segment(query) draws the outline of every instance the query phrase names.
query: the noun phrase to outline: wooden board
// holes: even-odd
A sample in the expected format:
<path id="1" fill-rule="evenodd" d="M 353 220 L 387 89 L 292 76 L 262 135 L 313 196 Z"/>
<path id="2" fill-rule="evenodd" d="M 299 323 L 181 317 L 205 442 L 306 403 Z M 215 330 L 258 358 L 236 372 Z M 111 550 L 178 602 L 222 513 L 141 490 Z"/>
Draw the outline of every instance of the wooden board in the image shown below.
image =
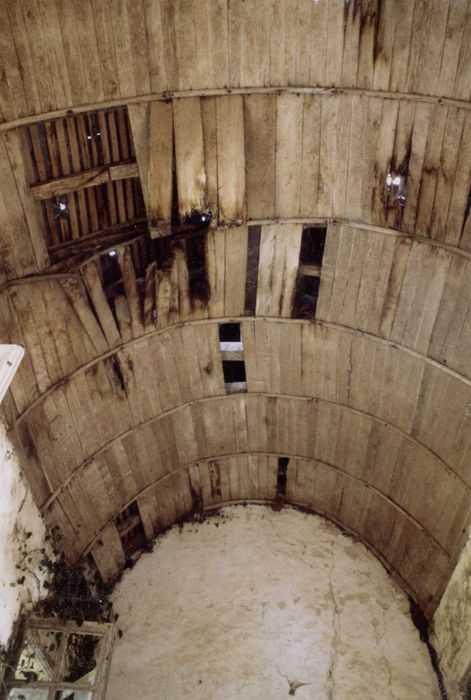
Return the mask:
<path id="1" fill-rule="evenodd" d="M 206 176 L 204 158 L 203 130 L 200 98 L 185 98 L 173 100 L 173 113 L 175 140 L 175 152 L 179 210 L 181 221 L 195 212 L 200 212 L 205 209 L 207 200 L 206 189 Z"/>
<path id="2" fill-rule="evenodd" d="M 246 217 L 245 153 L 244 144 L 244 121 L 243 100 L 242 96 L 225 96 L 219 98 L 216 103 L 217 149 L 218 147 L 217 162 L 218 192 L 219 220 L 222 223 L 242 223 Z"/>
<path id="3" fill-rule="evenodd" d="M 150 103 L 148 142 L 147 146 L 149 150 L 147 180 L 147 211 L 150 233 L 153 238 L 168 234 L 170 230 L 172 199 L 173 130 L 172 115 L 172 104 L 164 102 L 155 101 Z M 146 175 L 141 175 L 144 179 Z"/>

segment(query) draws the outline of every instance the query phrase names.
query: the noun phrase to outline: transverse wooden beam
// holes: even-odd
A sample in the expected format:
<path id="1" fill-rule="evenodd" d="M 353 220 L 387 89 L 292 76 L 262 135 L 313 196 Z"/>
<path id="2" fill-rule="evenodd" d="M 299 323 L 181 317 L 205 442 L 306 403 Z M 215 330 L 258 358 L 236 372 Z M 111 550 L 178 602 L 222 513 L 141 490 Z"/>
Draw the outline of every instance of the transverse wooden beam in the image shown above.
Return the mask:
<path id="1" fill-rule="evenodd" d="M 63 195 L 73 191 L 77 191 L 113 181 L 139 177 L 138 167 L 136 162 L 130 162 L 109 166 L 94 168 L 64 177 L 56 178 L 45 183 L 31 186 L 31 191 L 34 197 L 39 200 L 43 200 Z"/>

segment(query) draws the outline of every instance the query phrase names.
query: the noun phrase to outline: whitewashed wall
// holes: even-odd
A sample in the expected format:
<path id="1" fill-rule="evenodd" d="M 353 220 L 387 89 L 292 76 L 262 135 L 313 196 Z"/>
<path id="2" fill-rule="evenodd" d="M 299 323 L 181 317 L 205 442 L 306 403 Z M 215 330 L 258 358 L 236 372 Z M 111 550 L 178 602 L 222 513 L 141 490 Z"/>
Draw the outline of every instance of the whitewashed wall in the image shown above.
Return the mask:
<path id="1" fill-rule="evenodd" d="M 16 619 L 22 606 L 27 607 L 33 603 L 45 592 L 42 585 L 43 575 L 39 570 L 39 565 L 44 553 L 40 551 L 47 546 L 45 539 L 46 533 L 44 524 L 21 472 L 15 451 L 7 436 L 5 425 L 0 420 L 0 473 L 1 477 L 0 498 L 0 645 L 6 646 L 8 642 Z"/>
<path id="2" fill-rule="evenodd" d="M 441 668 L 444 674 L 449 700 L 460 700 L 463 696 L 460 690 L 460 682 L 471 668 L 471 531 L 470 535 L 440 603 L 434 616 L 432 630 L 432 640 L 438 655 Z"/>
<path id="3" fill-rule="evenodd" d="M 341 533 L 339 529 L 325 519 L 286 508 L 278 513 L 264 506 L 224 507 L 217 516 L 202 523 L 190 523 L 158 539 L 153 553 L 143 555 L 132 570 L 126 572 L 113 594 L 114 610 L 120 615 L 117 624 L 124 634 L 115 641 L 106 700 L 170 698 L 200 700 L 235 700 L 239 698 L 282 700 L 293 694 L 299 700 L 363 700 L 367 699 L 436 700 L 441 696 L 427 650 L 410 618 L 408 598 L 364 545 Z"/>

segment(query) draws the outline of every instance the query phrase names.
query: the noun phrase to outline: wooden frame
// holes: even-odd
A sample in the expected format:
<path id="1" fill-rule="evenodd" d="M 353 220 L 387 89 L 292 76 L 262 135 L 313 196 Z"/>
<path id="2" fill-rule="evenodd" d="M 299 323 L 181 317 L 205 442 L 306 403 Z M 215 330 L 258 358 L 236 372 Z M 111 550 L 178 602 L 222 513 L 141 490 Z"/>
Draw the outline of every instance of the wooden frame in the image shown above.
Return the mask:
<path id="1" fill-rule="evenodd" d="M 10 694 L 8 697 L 19 697 L 23 691 L 32 690 L 44 690 L 48 700 L 57 700 L 58 692 L 70 690 L 88 694 L 89 700 L 100 700 L 104 698 L 110 663 L 113 640 L 113 623 L 84 622 L 80 625 L 72 621 L 61 621 L 54 618 L 44 619 L 32 616 L 26 619 L 22 632 L 21 642 L 18 646 L 18 655 L 16 663 L 18 663 L 26 643 L 35 646 L 35 653 L 40 660 L 42 666 L 49 669 L 50 680 L 22 680 L 13 678 L 3 681 Z M 100 638 L 102 642 L 96 654 L 95 676 L 91 683 L 69 682 L 61 680 L 64 674 L 68 641 L 72 635 L 92 636 Z M 35 640 L 40 631 L 60 634 L 57 653 L 52 665 L 45 657 Z M 18 696 L 11 696 L 11 690 L 19 690 Z M 27 693 L 24 698 L 29 698 Z"/>

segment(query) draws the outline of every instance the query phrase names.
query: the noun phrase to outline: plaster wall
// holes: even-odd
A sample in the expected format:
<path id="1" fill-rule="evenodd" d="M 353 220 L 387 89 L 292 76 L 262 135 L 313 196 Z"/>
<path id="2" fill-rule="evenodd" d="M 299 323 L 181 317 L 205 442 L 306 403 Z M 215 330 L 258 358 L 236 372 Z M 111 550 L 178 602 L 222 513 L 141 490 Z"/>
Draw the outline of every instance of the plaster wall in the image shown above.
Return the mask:
<path id="1" fill-rule="evenodd" d="M 439 605 L 433 618 L 432 631 L 432 641 L 438 655 L 440 666 L 444 675 L 449 700 L 459 700 L 464 696 L 460 691 L 460 684 L 462 680 L 471 670 L 471 531 L 469 537 Z"/>
<path id="2" fill-rule="evenodd" d="M 427 650 L 410 618 L 407 598 L 370 552 L 360 543 L 341 533 L 334 525 L 317 516 L 305 514 L 286 507 L 277 513 L 264 506 L 231 506 L 203 522 L 174 528 L 157 541 L 153 552 L 142 556 L 132 570 L 126 572 L 112 596 L 123 636 L 117 639 L 112 659 L 106 700 L 124 700 L 134 696 L 144 700 L 192 698 L 208 700 L 284 698 L 291 694 L 301 699 L 330 700 L 432 700 L 440 697 Z"/>
<path id="3" fill-rule="evenodd" d="M 43 588 L 43 576 L 39 569 L 39 564 L 44 555 L 40 550 L 47 547 L 45 540 L 46 533 L 44 524 L 21 472 L 18 460 L 13 447 L 8 438 L 4 423 L 0 420 L 0 472 L 1 476 L 0 503 L 0 645 L 6 646 L 8 642 L 16 619 L 22 606 L 27 607 L 34 603 L 45 592 Z"/>

